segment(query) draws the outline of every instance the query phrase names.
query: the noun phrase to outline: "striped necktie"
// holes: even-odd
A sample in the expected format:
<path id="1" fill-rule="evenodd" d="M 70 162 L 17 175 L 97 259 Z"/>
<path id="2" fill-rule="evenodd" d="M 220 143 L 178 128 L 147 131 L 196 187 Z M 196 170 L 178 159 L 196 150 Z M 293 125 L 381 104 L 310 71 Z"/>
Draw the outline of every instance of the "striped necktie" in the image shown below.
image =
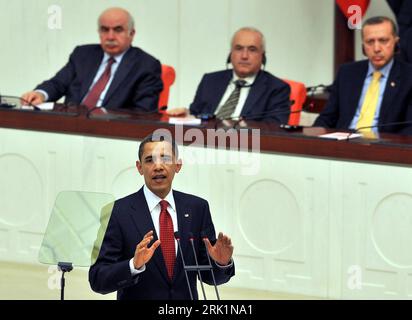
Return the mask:
<path id="1" fill-rule="evenodd" d="M 235 88 L 232 92 L 229 97 L 221 108 L 218 112 L 216 116 L 219 119 L 223 120 L 229 118 L 235 110 L 239 100 L 241 88 L 245 86 L 246 82 L 245 80 L 238 80 L 234 82 L 234 83 L 236 87 Z"/>

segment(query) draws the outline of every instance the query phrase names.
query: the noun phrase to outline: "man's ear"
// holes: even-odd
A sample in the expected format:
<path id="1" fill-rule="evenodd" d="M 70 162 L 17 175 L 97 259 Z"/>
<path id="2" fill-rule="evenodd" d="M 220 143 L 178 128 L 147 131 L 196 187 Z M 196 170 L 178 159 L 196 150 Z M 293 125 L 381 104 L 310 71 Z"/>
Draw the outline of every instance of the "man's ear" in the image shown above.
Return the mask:
<path id="1" fill-rule="evenodd" d="M 178 159 L 176 163 L 176 165 L 175 172 L 177 173 L 181 170 L 183 163 L 182 165 L 182 160 L 180 159 Z"/>
<path id="2" fill-rule="evenodd" d="M 143 176 L 143 171 L 142 166 L 140 162 L 140 161 L 137 160 L 136 163 L 136 167 L 137 169 L 141 176 L 142 174 Z"/>

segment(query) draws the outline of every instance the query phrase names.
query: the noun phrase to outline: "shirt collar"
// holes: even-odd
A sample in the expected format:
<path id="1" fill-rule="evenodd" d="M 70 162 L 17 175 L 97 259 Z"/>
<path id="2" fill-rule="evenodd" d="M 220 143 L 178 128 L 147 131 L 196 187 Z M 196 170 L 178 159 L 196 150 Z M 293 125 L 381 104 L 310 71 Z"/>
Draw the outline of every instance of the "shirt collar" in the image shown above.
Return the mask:
<path id="1" fill-rule="evenodd" d="M 394 62 L 394 59 L 392 58 L 389 63 L 388 63 L 382 68 L 378 70 L 376 70 L 370 61 L 369 61 L 368 65 L 368 69 L 367 76 L 368 77 L 372 76 L 373 72 L 378 71 L 381 72 L 382 76 L 381 78 L 388 78 L 390 72 Z"/>
<path id="2" fill-rule="evenodd" d="M 163 199 L 162 199 L 155 194 L 145 185 L 144 184 L 143 190 L 146 200 L 148 207 L 150 212 L 152 212 L 157 205 L 158 205 L 161 200 L 166 200 L 169 204 L 169 205 L 176 213 L 176 208 L 172 190 L 169 192 L 167 196 Z"/>
<path id="3" fill-rule="evenodd" d="M 126 53 L 129 49 L 126 50 L 119 54 L 112 57 L 114 58 L 116 62 L 121 62 L 121 61 Z M 103 64 L 104 63 L 105 63 L 109 60 L 111 56 L 108 53 L 104 52 Z"/>
<path id="4" fill-rule="evenodd" d="M 257 76 L 257 74 L 255 74 L 251 76 L 245 78 L 241 78 L 237 76 L 237 74 L 233 71 L 232 83 L 233 83 L 238 80 L 241 79 L 245 81 L 246 81 L 246 86 L 251 86 L 254 82 Z"/>

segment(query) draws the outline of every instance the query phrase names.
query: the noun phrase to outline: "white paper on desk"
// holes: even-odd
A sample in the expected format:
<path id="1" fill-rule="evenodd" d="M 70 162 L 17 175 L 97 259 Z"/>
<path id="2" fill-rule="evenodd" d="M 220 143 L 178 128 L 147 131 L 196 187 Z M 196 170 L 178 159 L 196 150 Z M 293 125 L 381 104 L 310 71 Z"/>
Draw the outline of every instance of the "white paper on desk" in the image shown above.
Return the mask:
<path id="1" fill-rule="evenodd" d="M 201 119 L 196 118 L 192 117 L 171 117 L 169 118 L 169 122 L 170 124 L 191 125 L 201 125 Z"/>
<path id="2" fill-rule="evenodd" d="M 53 110 L 54 106 L 54 102 L 47 102 L 36 105 L 40 110 L 49 111 Z M 32 110 L 35 109 L 31 106 L 27 105 L 23 105 L 22 104 L 21 109 L 28 110 Z"/>
<path id="3" fill-rule="evenodd" d="M 337 140 L 346 140 L 355 138 L 362 137 L 362 134 L 355 133 L 341 132 L 336 132 L 332 133 L 320 135 L 317 137 L 323 138 Z"/>
<path id="4" fill-rule="evenodd" d="M 36 106 L 42 110 L 44 110 L 48 111 L 53 110 L 54 106 L 54 102 L 47 102 L 37 105 Z"/>

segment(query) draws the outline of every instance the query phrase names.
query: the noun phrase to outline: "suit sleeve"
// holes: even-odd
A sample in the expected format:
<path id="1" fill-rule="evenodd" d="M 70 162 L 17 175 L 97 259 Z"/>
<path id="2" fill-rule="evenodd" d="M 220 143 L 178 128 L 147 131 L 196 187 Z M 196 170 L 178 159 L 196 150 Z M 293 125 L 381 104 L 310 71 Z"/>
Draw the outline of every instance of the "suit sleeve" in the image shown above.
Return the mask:
<path id="1" fill-rule="evenodd" d="M 189 108 L 190 109 L 190 113 L 194 115 L 198 115 L 204 112 L 204 109 L 206 105 L 206 102 L 202 98 L 204 95 L 204 88 L 205 76 L 203 76 L 201 81 L 198 86 L 196 92 L 194 99 Z"/>
<path id="2" fill-rule="evenodd" d="M 150 59 L 144 64 L 146 68 L 143 75 L 139 80 L 135 87 L 135 90 L 133 96 L 133 108 L 140 110 L 149 111 L 154 111 L 158 109 L 159 95 L 163 88 L 163 83 L 161 77 L 161 65 L 159 61 L 155 59 Z"/>
<path id="3" fill-rule="evenodd" d="M 130 258 L 125 260 L 122 254 L 123 250 L 122 234 L 120 226 L 115 213 L 116 207 L 115 207 L 109 222 L 98 257 L 94 265 L 91 266 L 89 270 L 89 282 L 93 291 L 103 294 L 106 294 L 127 287 L 137 284 L 140 276 L 132 276 L 130 271 L 129 264 Z"/>
<path id="4" fill-rule="evenodd" d="M 269 114 L 272 110 L 274 114 L 266 116 L 264 120 L 274 121 L 280 123 L 287 123 L 289 118 L 290 110 L 290 93 L 291 91 L 290 86 L 282 81 L 282 83 L 280 86 L 273 90 L 271 96 L 269 97 L 268 108 L 266 109 Z"/>
<path id="5" fill-rule="evenodd" d="M 410 123 L 403 128 L 400 133 L 412 136 L 412 99 L 410 99 L 409 102 L 406 113 L 405 121 Z"/>
<path id="6" fill-rule="evenodd" d="M 77 47 L 71 54 L 67 63 L 62 69 L 58 71 L 54 77 L 49 80 L 45 81 L 36 87 L 35 90 L 42 90 L 46 91 L 49 97 L 48 101 L 58 101 L 61 97 L 65 96 L 71 83 L 72 83 L 76 76 L 75 65 L 74 63 L 77 50 Z"/>
<path id="7" fill-rule="evenodd" d="M 326 105 L 318 117 L 315 121 L 313 125 L 315 127 L 335 128 L 337 124 L 339 117 L 339 80 L 340 76 L 339 72 L 332 86 L 330 96 Z"/>

